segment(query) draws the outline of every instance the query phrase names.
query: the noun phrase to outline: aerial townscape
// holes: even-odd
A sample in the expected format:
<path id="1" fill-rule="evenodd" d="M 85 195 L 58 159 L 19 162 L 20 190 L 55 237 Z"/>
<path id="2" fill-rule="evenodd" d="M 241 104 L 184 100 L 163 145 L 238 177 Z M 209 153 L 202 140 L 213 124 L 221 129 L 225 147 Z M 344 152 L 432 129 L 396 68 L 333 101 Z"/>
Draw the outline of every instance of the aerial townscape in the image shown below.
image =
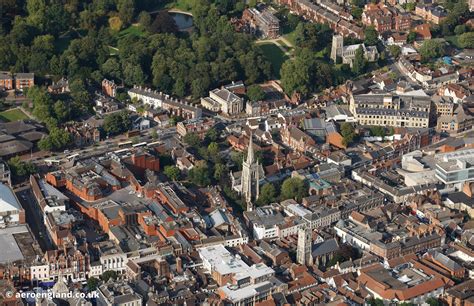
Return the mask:
<path id="1" fill-rule="evenodd" d="M 0 0 L 0 306 L 34 305 L 137 306 L 172 305 L 239 306 L 393 306 L 474 306 L 474 0 L 31 0 Z"/>

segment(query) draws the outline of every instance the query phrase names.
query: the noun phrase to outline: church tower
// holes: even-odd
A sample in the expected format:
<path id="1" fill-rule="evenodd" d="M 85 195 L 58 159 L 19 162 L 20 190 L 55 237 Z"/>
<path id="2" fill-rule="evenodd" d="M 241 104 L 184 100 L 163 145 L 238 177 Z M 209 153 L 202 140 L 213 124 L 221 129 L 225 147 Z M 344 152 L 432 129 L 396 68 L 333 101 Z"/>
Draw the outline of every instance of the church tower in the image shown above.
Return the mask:
<path id="1" fill-rule="evenodd" d="M 259 169 L 260 168 L 259 163 L 255 160 L 253 146 L 253 136 L 251 133 L 249 142 L 247 158 L 243 163 L 241 178 L 241 188 L 242 194 L 247 204 L 247 211 L 253 210 L 253 201 L 257 200 L 259 196 L 259 182 L 260 178 Z"/>
<path id="2" fill-rule="evenodd" d="M 331 58 L 335 64 L 337 60 L 337 57 L 342 57 L 343 49 L 343 36 L 341 35 L 334 35 L 333 38 L 332 42 L 331 57 Z"/>
<path id="3" fill-rule="evenodd" d="M 297 253 L 297 263 L 304 265 L 313 265 L 312 250 L 312 234 L 310 230 L 307 225 L 304 225 L 298 229 Z"/>

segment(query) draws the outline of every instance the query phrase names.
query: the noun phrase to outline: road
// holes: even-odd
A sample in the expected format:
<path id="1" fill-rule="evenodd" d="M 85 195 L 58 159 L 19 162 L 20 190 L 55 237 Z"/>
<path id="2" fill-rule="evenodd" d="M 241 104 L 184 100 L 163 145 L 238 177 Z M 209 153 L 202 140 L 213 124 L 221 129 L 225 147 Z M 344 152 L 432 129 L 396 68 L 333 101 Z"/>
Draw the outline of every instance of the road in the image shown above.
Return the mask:
<path id="1" fill-rule="evenodd" d="M 109 138 L 101 141 L 93 146 L 68 150 L 58 153 L 53 153 L 43 156 L 38 156 L 28 159 L 37 164 L 44 164 L 46 159 L 62 160 L 69 156 L 76 154 L 79 154 L 81 159 L 106 154 L 104 153 L 114 151 L 119 149 L 119 143 L 131 140 L 133 137 L 129 139 L 122 135 Z M 151 134 L 153 129 L 143 130 L 138 138 L 138 142 L 145 142 L 168 141 L 170 137 L 176 133 L 176 128 L 172 127 L 173 128 L 161 129 L 156 129 L 158 138 L 153 141 Z"/>
<path id="2" fill-rule="evenodd" d="M 40 208 L 34 196 L 30 187 L 22 188 L 18 189 L 15 191 L 18 198 L 22 206 L 25 210 L 26 221 L 30 227 L 34 236 L 39 243 L 42 250 L 44 251 L 49 250 L 54 248 L 50 240 L 43 220 L 40 215 L 39 209 L 34 208 Z"/>

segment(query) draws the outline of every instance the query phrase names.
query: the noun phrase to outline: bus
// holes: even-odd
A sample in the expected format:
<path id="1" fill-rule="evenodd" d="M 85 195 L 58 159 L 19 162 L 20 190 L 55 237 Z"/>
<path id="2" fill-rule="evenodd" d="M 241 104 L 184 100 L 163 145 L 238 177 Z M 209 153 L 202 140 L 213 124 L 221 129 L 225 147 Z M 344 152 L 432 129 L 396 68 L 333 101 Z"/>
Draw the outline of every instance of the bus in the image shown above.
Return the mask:
<path id="1" fill-rule="evenodd" d="M 118 143 L 118 147 L 121 148 L 131 147 L 132 145 L 132 141 L 128 141 L 124 142 Z"/>
<path id="2" fill-rule="evenodd" d="M 76 154 L 72 154 L 72 155 L 65 157 L 69 160 L 72 160 L 79 156 L 79 155 L 77 152 Z"/>
<path id="3" fill-rule="evenodd" d="M 139 143 L 132 145 L 132 147 L 137 148 L 138 147 L 142 147 L 147 145 L 147 142 L 142 142 L 140 143 Z"/>
<path id="4" fill-rule="evenodd" d="M 44 160 L 47 165 L 50 166 L 54 164 L 56 164 L 56 165 L 61 163 L 61 161 L 56 159 L 46 159 Z"/>
<path id="5" fill-rule="evenodd" d="M 120 149 L 113 152 L 116 154 L 118 154 L 127 152 L 131 149 L 127 148 L 123 148 L 125 149 Z"/>
<path id="6" fill-rule="evenodd" d="M 157 142 L 152 142 L 147 144 L 147 147 L 151 147 L 159 145 L 163 144 L 162 143 L 161 141 L 155 141 Z"/>

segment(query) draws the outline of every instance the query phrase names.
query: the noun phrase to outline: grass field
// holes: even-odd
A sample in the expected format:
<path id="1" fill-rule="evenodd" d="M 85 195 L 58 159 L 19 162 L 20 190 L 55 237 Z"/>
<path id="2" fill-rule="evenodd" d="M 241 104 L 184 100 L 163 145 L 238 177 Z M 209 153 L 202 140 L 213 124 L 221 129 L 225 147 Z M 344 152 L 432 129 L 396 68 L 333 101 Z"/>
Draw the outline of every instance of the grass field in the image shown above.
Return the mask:
<path id="1" fill-rule="evenodd" d="M 14 121 L 22 120 L 24 119 L 28 119 L 28 117 L 24 112 L 19 109 L 10 109 L 12 110 L 8 110 L 1 112 L 0 113 L 0 120 L 9 122 Z"/>
<path id="2" fill-rule="evenodd" d="M 138 36 L 140 37 L 145 35 L 144 29 L 139 25 L 131 25 L 131 26 L 119 32 L 117 35 L 118 38 L 122 38 L 129 35 L 133 35 Z"/>
<path id="3" fill-rule="evenodd" d="M 276 45 L 272 43 L 267 43 L 269 44 L 261 44 L 257 46 L 262 50 L 262 51 L 267 59 L 269 60 L 272 66 L 273 76 L 277 79 L 281 78 L 280 77 L 280 70 L 282 65 L 288 58 L 280 48 Z"/>

